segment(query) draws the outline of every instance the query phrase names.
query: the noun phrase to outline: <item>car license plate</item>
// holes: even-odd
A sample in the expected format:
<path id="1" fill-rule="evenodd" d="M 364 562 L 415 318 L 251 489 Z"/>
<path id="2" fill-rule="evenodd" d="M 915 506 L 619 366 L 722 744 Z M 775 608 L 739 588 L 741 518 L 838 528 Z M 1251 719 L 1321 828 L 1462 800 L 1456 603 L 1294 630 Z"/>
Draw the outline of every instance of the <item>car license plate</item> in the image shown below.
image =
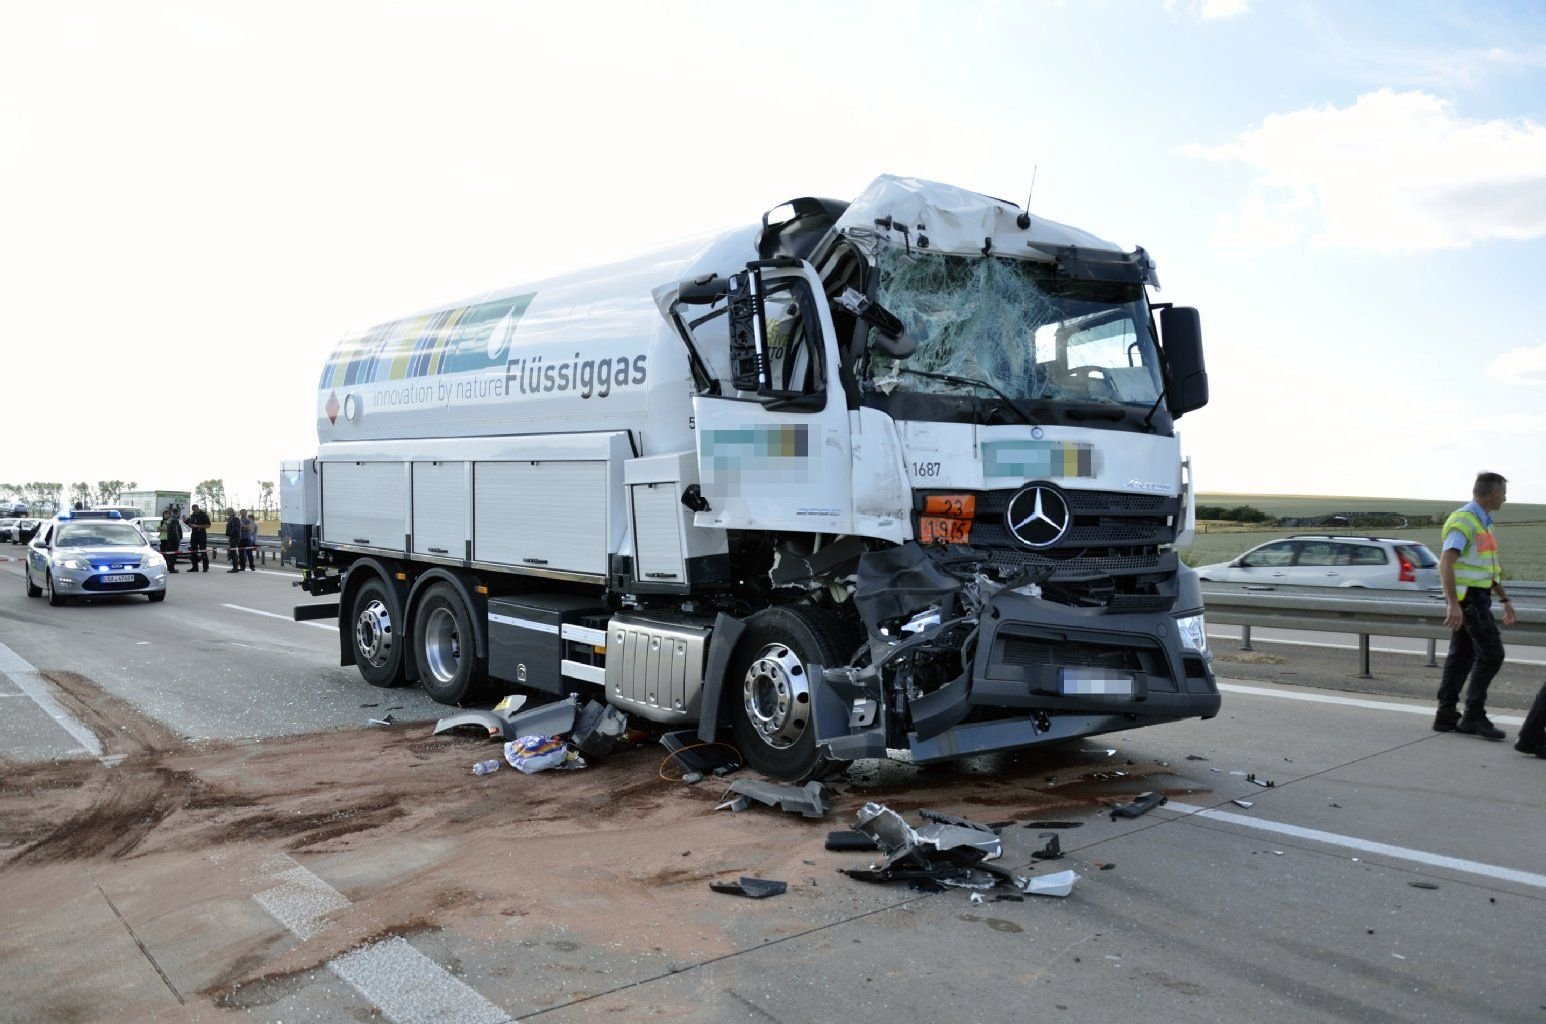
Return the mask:
<path id="1" fill-rule="evenodd" d="M 1061 672 L 1061 692 L 1065 695 L 1110 695 L 1133 696 L 1133 678 L 1131 674 L 1100 669 L 1063 668 Z"/>
<path id="2" fill-rule="evenodd" d="M 132 575 L 106 575 L 101 577 L 101 582 L 105 584 L 126 583 L 132 582 L 134 578 Z"/>

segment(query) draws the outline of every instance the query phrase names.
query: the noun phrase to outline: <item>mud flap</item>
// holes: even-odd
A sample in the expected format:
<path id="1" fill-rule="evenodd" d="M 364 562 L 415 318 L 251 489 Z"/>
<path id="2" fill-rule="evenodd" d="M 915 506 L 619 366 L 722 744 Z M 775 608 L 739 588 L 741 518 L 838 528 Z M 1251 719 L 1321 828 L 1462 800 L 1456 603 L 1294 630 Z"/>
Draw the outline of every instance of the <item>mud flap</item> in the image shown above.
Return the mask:
<path id="1" fill-rule="evenodd" d="M 725 675 L 735 647 L 746 626 L 744 621 L 719 612 L 715 617 L 704 674 L 698 737 L 701 742 L 709 743 L 717 741 L 722 714 L 721 693 Z"/>

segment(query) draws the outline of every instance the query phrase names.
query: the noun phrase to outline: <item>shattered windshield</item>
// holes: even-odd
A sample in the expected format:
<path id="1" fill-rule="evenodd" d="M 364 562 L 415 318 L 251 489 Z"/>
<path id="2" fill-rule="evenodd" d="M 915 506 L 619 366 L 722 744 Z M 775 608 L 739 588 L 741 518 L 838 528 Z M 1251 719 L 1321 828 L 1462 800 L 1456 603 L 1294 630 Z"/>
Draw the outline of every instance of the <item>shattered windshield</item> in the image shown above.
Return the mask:
<path id="1" fill-rule="evenodd" d="M 920 253 L 886 245 L 879 252 L 880 302 L 904 323 L 917 342 L 917 352 L 900 362 L 875 353 L 871 369 L 876 387 L 884 393 L 960 394 L 961 385 L 900 372 L 904 368 L 987 381 L 1014 399 L 1150 406 L 1159 398 L 1160 386 L 1156 348 L 1150 335 L 1142 285 L 1135 283 L 1078 281 L 1060 275 L 1054 264 L 1020 259 Z"/>

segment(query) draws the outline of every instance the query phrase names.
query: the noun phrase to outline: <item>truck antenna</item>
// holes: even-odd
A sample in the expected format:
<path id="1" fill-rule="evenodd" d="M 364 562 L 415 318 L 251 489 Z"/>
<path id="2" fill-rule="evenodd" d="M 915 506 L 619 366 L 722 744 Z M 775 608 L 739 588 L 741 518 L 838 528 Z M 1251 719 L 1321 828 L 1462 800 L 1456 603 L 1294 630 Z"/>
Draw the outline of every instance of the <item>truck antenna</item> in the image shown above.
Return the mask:
<path id="1" fill-rule="evenodd" d="M 1018 217 L 1016 222 L 1018 227 L 1023 230 L 1028 229 L 1031 221 L 1029 210 L 1034 192 L 1035 181 L 1039 165 L 1033 165 L 1033 177 L 1026 204 L 1024 209 Z"/>

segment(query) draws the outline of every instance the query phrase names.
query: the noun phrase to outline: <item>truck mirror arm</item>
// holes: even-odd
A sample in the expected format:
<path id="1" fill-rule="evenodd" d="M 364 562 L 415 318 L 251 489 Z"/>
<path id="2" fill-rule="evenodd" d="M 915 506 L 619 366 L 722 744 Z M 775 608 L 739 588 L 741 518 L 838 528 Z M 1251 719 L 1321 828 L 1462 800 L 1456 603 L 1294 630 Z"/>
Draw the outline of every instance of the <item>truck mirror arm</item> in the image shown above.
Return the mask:
<path id="1" fill-rule="evenodd" d="M 916 341 L 908 332 L 899 319 L 878 303 L 849 287 L 833 299 L 835 303 L 859 319 L 874 326 L 879 333 L 873 344 L 892 359 L 904 359 L 916 352 Z"/>

